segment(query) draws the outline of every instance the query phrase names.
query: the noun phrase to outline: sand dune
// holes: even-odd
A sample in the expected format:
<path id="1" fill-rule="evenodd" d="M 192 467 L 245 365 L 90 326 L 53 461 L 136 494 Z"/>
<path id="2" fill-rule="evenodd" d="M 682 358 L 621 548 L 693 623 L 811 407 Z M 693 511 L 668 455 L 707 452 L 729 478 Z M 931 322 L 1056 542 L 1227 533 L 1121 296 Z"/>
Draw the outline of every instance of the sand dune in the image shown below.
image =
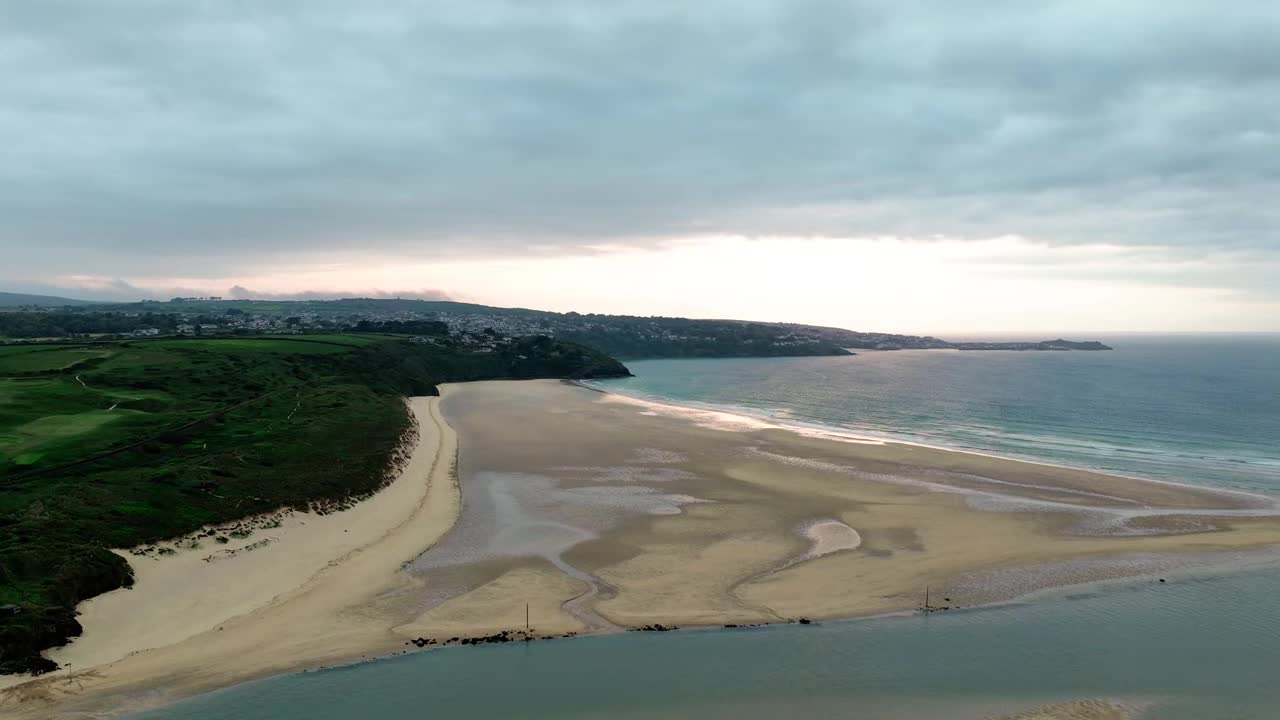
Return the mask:
<path id="1" fill-rule="evenodd" d="M 135 589 L 112 592 L 83 605 L 84 635 L 53 655 L 71 667 L 0 691 L 0 716 L 19 718 L 81 717 L 90 712 L 100 715 L 163 703 L 191 694 L 264 675 L 393 652 L 403 648 L 405 638 L 391 631 L 403 617 L 393 602 L 382 601 L 417 584 L 399 569 L 447 531 L 457 516 L 460 497 L 451 471 L 457 442 L 438 414 L 438 398 L 414 398 L 410 404 L 419 426 L 419 442 L 402 474 L 380 493 L 346 511 L 320 517 L 302 513 L 286 518 L 280 527 L 263 530 L 259 539 L 273 539 L 267 546 L 215 562 L 204 562 L 208 549 L 185 550 L 156 560 L 130 558 L 139 572 Z"/>
<path id="2" fill-rule="evenodd" d="M 161 545 L 162 552 L 143 555 L 121 552 L 134 569 L 135 587 L 111 592 L 88 600 L 77 607 L 86 632 L 72 643 L 47 654 L 59 664 L 70 669 L 100 665 L 146 649 L 167 646 L 215 628 L 226 621 L 271 604 L 273 600 L 304 585 L 333 564 L 381 539 L 390 527 L 401 525 L 426 498 L 426 471 L 421 458 L 379 493 L 346 511 L 323 515 L 306 512 L 285 513 L 251 519 L 230 525 L 257 528 L 225 545 L 216 544 L 202 532 Z M 420 398 L 410 402 L 421 426 L 429 437 L 438 433 L 430 417 L 430 399 Z"/>

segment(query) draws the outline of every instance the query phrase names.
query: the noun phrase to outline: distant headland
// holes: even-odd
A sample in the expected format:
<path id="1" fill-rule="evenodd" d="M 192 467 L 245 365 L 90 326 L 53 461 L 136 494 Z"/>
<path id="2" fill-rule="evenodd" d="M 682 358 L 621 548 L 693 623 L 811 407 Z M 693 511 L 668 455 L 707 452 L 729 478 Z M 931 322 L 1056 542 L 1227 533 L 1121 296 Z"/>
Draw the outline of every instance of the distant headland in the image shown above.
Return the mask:
<path id="1" fill-rule="evenodd" d="M 375 323 L 439 322 L 463 336 L 480 336 L 488 332 L 510 337 L 546 336 L 583 345 L 621 359 L 809 356 L 848 355 L 858 350 L 929 349 L 1051 351 L 1112 349 L 1098 341 L 1049 340 L 1036 342 L 953 342 L 930 336 L 856 331 L 840 328 L 799 324 L 718 319 L 566 313 L 455 302 L 408 299 L 352 299 L 287 301 L 181 297 L 170 300 L 115 304 L 71 305 L 61 297 L 39 300 L 39 296 L 11 296 L 28 302 L 0 304 L 0 338 L 14 339 L 178 335 L 294 334 L 348 330 Z"/>

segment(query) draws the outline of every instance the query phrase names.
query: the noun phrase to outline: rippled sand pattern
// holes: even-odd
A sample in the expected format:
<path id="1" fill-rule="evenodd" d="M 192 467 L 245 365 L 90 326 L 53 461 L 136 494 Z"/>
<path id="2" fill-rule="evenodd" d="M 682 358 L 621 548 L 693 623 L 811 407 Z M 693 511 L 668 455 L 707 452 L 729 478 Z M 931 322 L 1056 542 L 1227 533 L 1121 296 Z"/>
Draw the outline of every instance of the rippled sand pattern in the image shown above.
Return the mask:
<path id="1" fill-rule="evenodd" d="M 802 533 L 812 542 L 811 547 L 803 559 L 813 559 L 841 551 L 857 549 L 861 544 L 861 538 L 856 530 L 841 522 L 833 520 L 822 520 L 814 523 L 806 527 Z"/>
<path id="2" fill-rule="evenodd" d="M 448 538 L 409 566 L 425 583 L 418 627 L 430 627 L 441 603 L 488 601 L 511 573 L 559 574 L 582 583 L 558 598 L 564 617 L 581 628 L 768 622 L 799 618 L 845 616 L 915 607 L 927 586 L 944 590 L 956 605 L 969 605 L 1008 598 L 1011 588 L 1033 589 L 1167 568 L 1189 553 L 1280 543 L 1280 528 L 1273 503 L 1258 498 L 910 445 L 836 437 L 724 412 L 631 400 L 552 381 L 477 383 L 452 387 L 443 411 L 460 433 L 464 512 Z M 1136 553 L 1162 558 L 1160 564 L 1114 559 Z"/>

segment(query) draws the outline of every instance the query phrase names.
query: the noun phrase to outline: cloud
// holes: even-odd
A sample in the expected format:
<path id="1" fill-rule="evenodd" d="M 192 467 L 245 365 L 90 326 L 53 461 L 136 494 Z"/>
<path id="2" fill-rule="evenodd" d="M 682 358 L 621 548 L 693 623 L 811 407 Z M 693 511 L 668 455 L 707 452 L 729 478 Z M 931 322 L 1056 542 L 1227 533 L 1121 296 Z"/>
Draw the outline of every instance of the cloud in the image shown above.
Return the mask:
<path id="1" fill-rule="evenodd" d="M 67 295 L 77 299 L 126 302 L 131 302 L 147 299 L 166 299 L 177 296 L 200 296 L 209 294 L 197 288 L 176 286 L 165 286 L 159 287 L 136 284 L 123 278 L 92 275 L 66 275 L 53 278 L 46 282 L 19 282 L 15 284 L 21 291 L 39 294 Z"/>
<path id="2" fill-rule="evenodd" d="M 226 297 L 237 299 L 268 300 L 331 300 L 347 298 L 431 300 L 435 301 L 450 300 L 450 296 L 442 291 L 434 290 L 400 291 L 389 291 L 374 289 L 347 291 L 310 291 L 279 293 L 256 291 L 237 285 L 228 290 Z"/>
<path id="3" fill-rule="evenodd" d="M 1271 2 L 1170 3 L 1163 0 L 1020 2 L 549 2 L 399 3 L 284 0 L 253 5 L 50 0 L 12 4 L 0 29 L 0 134 L 9 139 L 0 162 L 0 249 L 13 266 L 52 275 L 94 270 L 130 278 L 178 271 L 184 277 L 221 277 L 312 262 L 319 256 L 416 260 L 580 252 L 607 243 L 652 244 L 669 237 L 711 234 L 987 238 L 1011 233 L 1053 246 L 1100 244 L 1280 257 L 1280 55 L 1274 51 L 1280 18 Z"/>
<path id="4" fill-rule="evenodd" d="M 20 282 L 10 287 L 19 291 L 38 294 L 69 295 L 79 299 L 128 302 L 143 300 L 166 300 L 176 297 L 203 297 L 212 295 L 232 299 L 277 300 L 327 300 L 351 298 L 450 300 L 451 296 L 443 291 L 434 289 L 391 291 L 379 289 L 340 289 L 279 292 L 253 290 L 238 284 L 222 291 L 212 286 L 186 286 L 146 282 L 132 282 L 122 278 L 91 275 L 69 275 L 55 278 L 50 282 L 40 283 Z"/>

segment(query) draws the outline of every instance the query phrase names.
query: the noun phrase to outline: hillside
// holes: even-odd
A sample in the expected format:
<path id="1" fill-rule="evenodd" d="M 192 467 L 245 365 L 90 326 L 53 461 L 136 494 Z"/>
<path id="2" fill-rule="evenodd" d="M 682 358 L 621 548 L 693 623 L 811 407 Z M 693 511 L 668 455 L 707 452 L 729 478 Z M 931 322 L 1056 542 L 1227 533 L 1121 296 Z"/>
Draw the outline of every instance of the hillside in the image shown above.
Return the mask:
<path id="1" fill-rule="evenodd" d="M 1099 343 L 1078 343 L 1064 340 L 1040 343 L 954 343 L 931 336 L 861 332 L 832 327 L 736 320 L 564 313 L 517 308 L 502 308 L 446 301 L 351 299 L 328 301 L 261 301 L 177 298 L 167 302 L 148 302 L 0 317 L 0 335 L 15 337 L 44 337 L 75 333 L 127 332 L 151 327 L 162 333 L 175 332 L 183 324 L 199 326 L 210 332 L 250 332 L 298 330 L 328 331 L 348 329 L 360 322 L 414 321 L 442 321 L 455 331 L 475 335 L 491 330 L 510 336 L 544 335 L 582 344 L 623 359 L 654 357 L 740 357 L 846 355 L 851 350 L 948 349 L 983 350 L 1084 350 L 1109 349 Z"/>
<path id="2" fill-rule="evenodd" d="M 79 601 L 132 583 L 130 566 L 107 548 L 133 547 L 279 508 L 331 508 L 376 491 L 394 472 L 412 427 L 402 396 L 436 394 L 436 383 L 480 379 L 586 378 L 629 374 L 622 364 L 591 349 L 548 338 L 510 338 L 492 335 L 474 341 L 438 332 L 433 335 L 332 334 L 279 337 L 167 338 L 96 343 L 0 346 L 0 386 L 5 402 L 0 405 L 0 673 L 41 672 L 53 667 L 39 652 L 80 633 L 74 610 Z"/>
<path id="3" fill-rule="evenodd" d="M 0 308 L 19 307 L 27 306 L 38 307 L 83 306 L 97 304 L 92 301 L 80 300 L 54 296 L 0 292 Z"/>

